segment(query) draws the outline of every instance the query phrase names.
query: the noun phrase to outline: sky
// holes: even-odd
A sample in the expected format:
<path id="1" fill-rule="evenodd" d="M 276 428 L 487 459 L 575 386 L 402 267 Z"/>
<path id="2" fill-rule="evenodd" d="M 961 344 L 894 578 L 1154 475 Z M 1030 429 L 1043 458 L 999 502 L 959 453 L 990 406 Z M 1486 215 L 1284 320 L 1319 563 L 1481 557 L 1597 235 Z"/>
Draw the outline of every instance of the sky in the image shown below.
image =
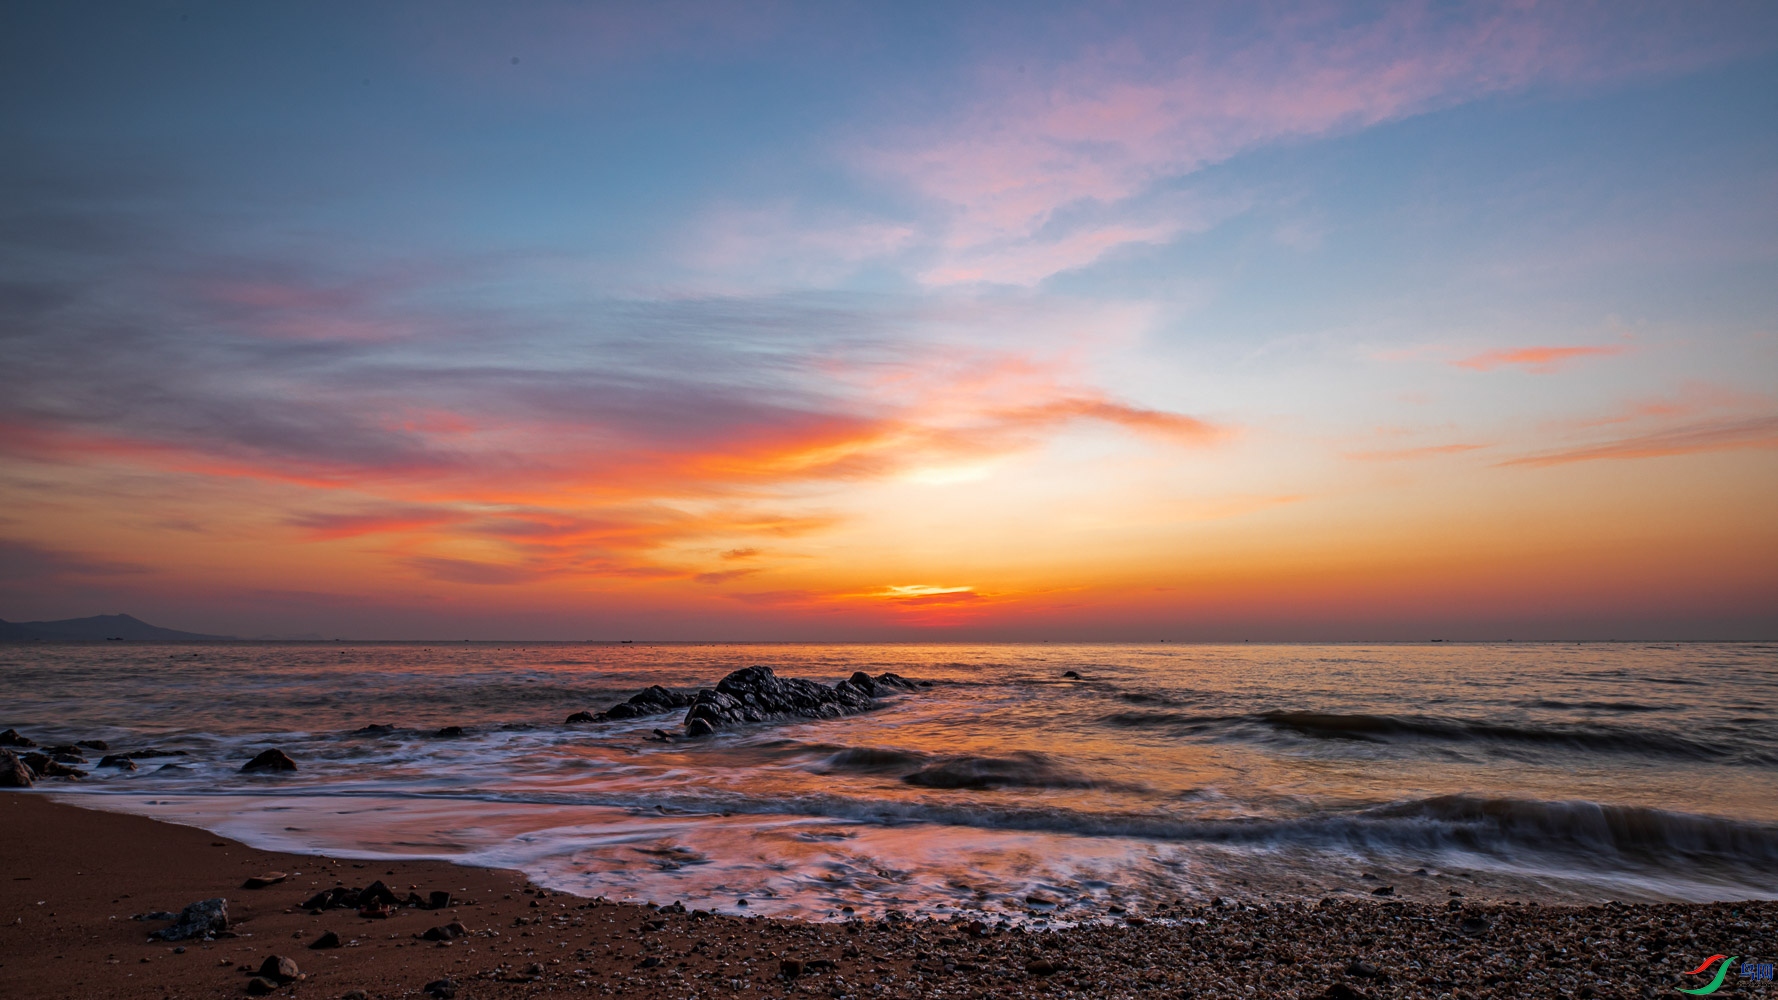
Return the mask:
<path id="1" fill-rule="evenodd" d="M 254 637 L 833 640 L 1305 640 L 1777 638 L 1778 623 L 1778 4 L 1674 3 L 170 3 L 0 5 L 0 618 L 16 621 L 124 612 L 173 628 Z"/>

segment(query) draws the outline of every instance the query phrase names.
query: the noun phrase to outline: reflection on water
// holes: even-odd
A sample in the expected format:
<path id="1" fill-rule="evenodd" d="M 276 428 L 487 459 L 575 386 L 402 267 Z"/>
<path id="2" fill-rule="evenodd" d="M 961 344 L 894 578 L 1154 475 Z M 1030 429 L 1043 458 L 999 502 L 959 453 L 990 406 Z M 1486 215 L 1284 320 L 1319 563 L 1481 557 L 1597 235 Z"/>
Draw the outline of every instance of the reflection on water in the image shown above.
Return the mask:
<path id="1" fill-rule="evenodd" d="M 192 750 L 180 769 L 95 773 L 79 790 L 121 794 L 102 803 L 201 824 L 269 847 L 438 856 L 517 866 L 571 891 L 811 915 L 896 908 L 1069 915 L 1200 895 L 1367 893 L 1391 883 L 1399 894 L 1487 893 L 1565 898 L 1729 898 L 1778 895 L 1778 646 L 1569 644 L 1318 646 L 1071 645 L 457 645 L 240 644 L 192 646 L 0 646 L 0 683 L 20 694 L 0 720 L 44 742 L 99 736 L 124 749 L 151 744 Z M 861 717 L 734 729 L 705 740 L 662 742 L 649 737 L 676 716 L 569 727 L 568 714 L 617 702 L 650 684 L 692 689 L 752 663 L 831 683 L 861 669 L 937 681 Z M 266 745 L 282 746 L 303 764 L 294 776 L 241 776 L 238 764 Z M 460 739 L 433 735 L 445 725 L 463 726 Z"/>

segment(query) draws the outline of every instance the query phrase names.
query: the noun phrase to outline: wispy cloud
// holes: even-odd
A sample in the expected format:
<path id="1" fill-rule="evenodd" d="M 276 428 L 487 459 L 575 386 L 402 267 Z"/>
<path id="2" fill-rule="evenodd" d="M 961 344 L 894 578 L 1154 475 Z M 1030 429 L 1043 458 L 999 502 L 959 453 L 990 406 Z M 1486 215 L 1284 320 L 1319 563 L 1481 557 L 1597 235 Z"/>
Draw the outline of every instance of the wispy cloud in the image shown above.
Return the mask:
<path id="1" fill-rule="evenodd" d="M 1517 367 L 1536 374 L 1553 374 L 1575 360 L 1584 358 L 1614 356 L 1625 353 L 1626 347 L 1619 345 L 1581 345 L 1577 346 L 1538 346 L 1491 350 L 1450 363 L 1456 367 L 1480 371 L 1489 371 L 1504 367 Z"/>
<path id="2" fill-rule="evenodd" d="M 991 47 L 957 112 L 942 121 L 900 129 L 853 154 L 861 166 L 946 208 L 937 261 L 922 274 L 929 282 L 987 281 L 1031 284 L 1060 271 L 1088 264 L 1117 246 L 1162 242 L 1202 224 L 1203 204 L 1179 196 L 1178 180 L 1249 151 L 1283 142 L 1346 132 L 1537 84 L 1575 84 L 1682 68 L 1735 49 L 1720 35 L 1660 9 L 1400 4 L 1360 11 L 1328 3 L 1281 14 L 1270 7 L 1198 5 L 1148 13 L 1134 32 L 1129 17 L 1098 18 L 1084 10 L 1033 21 L 1067 40 L 1054 58 L 1035 57 L 1027 46 L 1002 56 Z"/>
<path id="3" fill-rule="evenodd" d="M 1756 417 L 1698 422 L 1647 433 L 1530 455 L 1503 461 L 1498 465 L 1542 467 L 1606 459 L 1646 459 L 1736 449 L 1778 447 L 1778 417 Z"/>
<path id="4" fill-rule="evenodd" d="M 1463 453 L 1488 448 L 1492 445 L 1476 443 L 1452 443 L 1447 444 L 1394 449 L 1359 451 L 1344 453 L 1347 458 L 1362 461 L 1408 461 Z"/>

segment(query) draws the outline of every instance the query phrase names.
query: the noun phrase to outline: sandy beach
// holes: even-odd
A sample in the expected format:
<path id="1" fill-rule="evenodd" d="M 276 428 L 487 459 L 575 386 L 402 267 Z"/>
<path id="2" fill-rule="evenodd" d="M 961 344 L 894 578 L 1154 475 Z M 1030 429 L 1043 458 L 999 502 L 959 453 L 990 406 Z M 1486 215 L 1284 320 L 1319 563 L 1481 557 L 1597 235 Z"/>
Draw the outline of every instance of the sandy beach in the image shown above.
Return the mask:
<path id="1" fill-rule="evenodd" d="M 1778 904 L 1548 906 L 1472 904 L 1454 895 L 1443 907 L 1390 900 L 1271 904 L 1235 900 L 1127 914 L 1116 921 L 1052 931 L 1024 931 L 958 921 L 884 920 L 818 924 L 682 912 L 668 900 L 658 909 L 555 893 L 532 886 L 521 873 L 423 861 L 367 861 L 259 851 L 194 828 L 79 808 L 34 792 L 0 795 L 5 925 L 0 937 L 0 996 L 46 998 L 236 997 L 256 991 L 311 998 L 610 996 L 647 997 L 923 996 L 1641 997 L 1706 983 L 1686 973 L 1715 953 L 1762 959 L 1778 927 Z M 133 919 L 215 897 L 227 899 L 228 926 L 208 939 L 150 940 L 169 921 Z M 380 881 L 408 906 L 312 908 L 316 896 L 334 890 L 333 903 Z M 296 980 L 254 975 L 278 956 L 294 961 Z M 281 882 L 246 889 L 247 880 L 282 874 Z M 449 905 L 432 908 L 432 893 L 449 893 Z M 340 946 L 314 948 L 331 931 Z"/>

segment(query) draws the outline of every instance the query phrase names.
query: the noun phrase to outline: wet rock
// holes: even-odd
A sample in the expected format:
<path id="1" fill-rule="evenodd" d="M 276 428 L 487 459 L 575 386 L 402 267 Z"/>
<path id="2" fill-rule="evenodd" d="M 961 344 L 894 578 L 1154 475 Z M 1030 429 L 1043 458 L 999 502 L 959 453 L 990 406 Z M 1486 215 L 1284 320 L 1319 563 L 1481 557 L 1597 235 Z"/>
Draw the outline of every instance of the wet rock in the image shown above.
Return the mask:
<path id="1" fill-rule="evenodd" d="M 429 907 L 433 909 L 442 909 L 451 906 L 451 896 L 448 891 L 436 890 L 429 893 Z"/>
<path id="2" fill-rule="evenodd" d="M 423 988 L 423 992 L 437 1000 L 454 1000 L 457 993 L 457 984 L 452 980 L 447 978 L 428 982 Z"/>
<path id="3" fill-rule="evenodd" d="M 1394 896 L 1395 890 L 1393 886 L 1382 886 L 1372 890 L 1371 894 L 1377 896 Z"/>
<path id="4" fill-rule="evenodd" d="M 617 704 L 585 721 L 597 721 L 620 720 L 667 713 L 692 705 L 694 700 L 692 696 L 673 691 L 657 684 L 645 689 L 624 702 Z"/>
<path id="5" fill-rule="evenodd" d="M 696 738 L 711 735 L 715 731 L 713 725 L 701 718 L 688 721 L 685 726 L 685 735 L 689 738 Z"/>
<path id="6" fill-rule="evenodd" d="M 1038 959 L 1025 964 L 1025 971 L 1033 976 L 1046 977 L 1054 974 L 1060 970 L 1060 966 L 1054 961 L 1047 959 Z"/>
<path id="7" fill-rule="evenodd" d="M 1460 924 L 1460 928 L 1464 933 L 1473 935 L 1485 932 L 1490 926 L 1488 921 L 1484 916 L 1472 914 L 1463 918 Z"/>
<path id="8" fill-rule="evenodd" d="M 442 727 L 433 734 L 437 738 L 458 738 L 464 736 L 464 729 L 460 726 L 453 725 Z"/>
<path id="9" fill-rule="evenodd" d="M 138 769 L 135 760 L 126 755 L 116 754 L 118 755 L 107 755 L 100 760 L 98 767 L 107 767 L 127 771 L 134 771 Z"/>
<path id="10" fill-rule="evenodd" d="M 395 729 L 394 725 L 380 724 L 370 724 L 354 731 L 354 735 L 385 735 L 393 733 Z"/>
<path id="11" fill-rule="evenodd" d="M 296 981 L 303 977 L 295 961 L 287 957 L 275 955 L 265 957 L 258 971 L 260 977 L 282 984 Z"/>
<path id="12" fill-rule="evenodd" d="M 568 724 L 585 723 L 598 721 L 593 713 L 582 710 L 574 713 L 567 717 L 564 724 Z"/>
<path id="13" fill-rule="evenodd" d="M 209 937 L 228 929 L 227 902 L 225 898 L 213 898 L 191 903 L 184 908 L 171 926 L 155 932 L 149 936 L 156 939 L 168 941 L 179 941 Z"/>
<path id="14" fill-rule="evenodd" d="M 264 875 L 248 877 L 243 883 L 242 889 L 255 890 L 265 888 L 283 882 L 288 876 L 282 872 L 272 872 Z"/>
<path id="15" fill-rule="evenodd" d="M 249 994 L 260 996 L 272 994 L 278 990 L 279 984 L 275 981 L 262 977 L 254 977 L 247 982 L 246 990 Z"/>
<path id="16" fill-rule="evenodd" d="M 0 747 L 32 748 L 38 746 L 36 742 L 21 735 L 14 729 L 10 728 L 0 733 Z"/>
<path id="17" fill-rule="evenodd" d="M 241 772 L 253 772 L 264 771 L 285 772 L 297 770 L 297 763 L 281 750 L 276 747 L 263 751 L 241 767 Z"/>
<path id="18" fill-rule="evenodd" d="M 15 755 L 9 751 L 0 751 L 0 787 L 27 788 L 34 786 L 34 775 L 31 769 Z"/>
<path id="19" fill-rule="evenodd" d="M 17 758 L 39 778 L 61 777 L 74 778 L 84 778 L 88 773 L 45 754 L 33 752 L 21 755 Z"/>
<path id="20" fill-rule="evenodd" d="M 341 947 L 342 943 L 341 939 L 336 932 L 329 930 L 319 935 L 308 947 L 313 950 L 319 950 L 337 948 Z"/>
<path id="21" fill-rule="evenodd" d="M 104 752 L 109 752 L 109 745 L 105 740 L 90 739 L 75 742 L 77 746 L 83 747 Z"/>
<path id="22" fill-rule="evenodd" d="M 790 718 L 834 718 L 866 711 L 875 706 L 873 692 L 881 693 L 884 687 L 900 687 L 911 682 L 890 673 L 871 679 L 867 687 L 850 679 L 830 687 L 810 680 L 778 678 L 769 666 L 753 666 L 729 673 L 714 689 L 699 692 L 684 720 L 690 736 L 693 722 L 702 721 L 712 728 Z"/>
<path id="23" fill-rule="evenodd" d="M 801 960 L 793 958 L 785 958 L 780 960 L 779 967 L 779 975 L 786 979 L 795 979 L 803 974 L 805 970 L 805 963 Z"/>
<path id="24" fill-rule="evenodd" d="M 1083 678 L 1081 676 L 1077 671 L 1071 670 L 1066 670 L 1061 676 L 1065 679 L 1071 679 L 1078 680 Z"/>
<path id="25" fill-rule="evenodd" d="M 646 969 L 655 968 L 661 964 L 661 960 L 658 957 L 650 956 L 637 963 L 637 967 Z"/>
<path id="26" fill-rule="evenodd" d="M 466 937 L 470 933 L 467 927 L 460 922 L 454 921 L 449 924 L 430 928 L 419 936 L 424 940 L 441 941 L 451 941 L 461 937 Z"/>
<path id="27" fill-rule="evenodd" d="M 1369 995 L 1355 989 L 1344 983 L 1333 983 L 1323 993 L 1319 995 L 1318 1000 L 1371 1000 Z"/>

